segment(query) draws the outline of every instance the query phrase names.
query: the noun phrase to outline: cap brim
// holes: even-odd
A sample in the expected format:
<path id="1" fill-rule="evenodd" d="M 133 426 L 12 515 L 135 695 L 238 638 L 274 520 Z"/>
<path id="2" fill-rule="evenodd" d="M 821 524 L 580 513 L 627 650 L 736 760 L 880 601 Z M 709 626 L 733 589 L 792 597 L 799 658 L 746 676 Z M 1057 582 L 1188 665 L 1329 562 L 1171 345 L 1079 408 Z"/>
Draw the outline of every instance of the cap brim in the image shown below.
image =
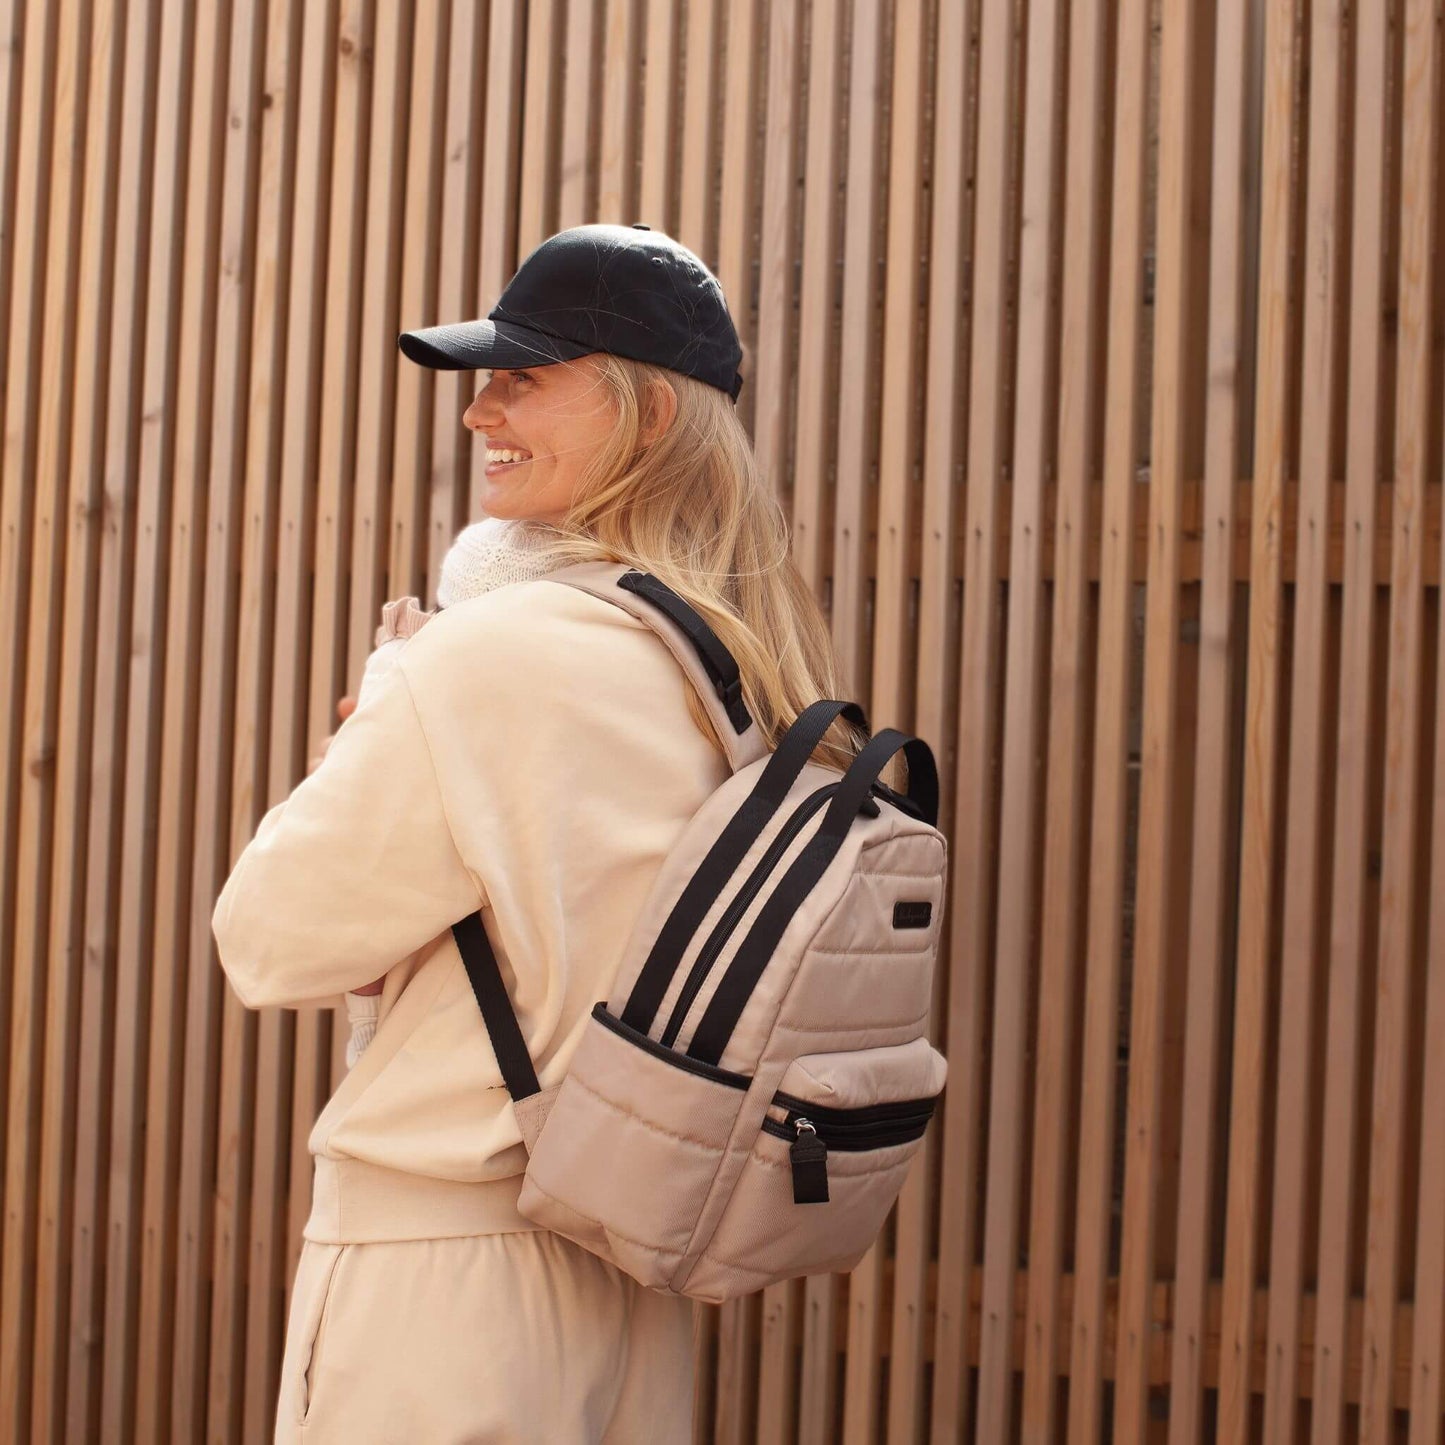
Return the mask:
<path id="1" fill-rule="evenodd" d="M 484 319 L 401 332 L 397 342 L 404 356 L 423 367 L 446 370 L 493 369 L 508 370 L 559 363 L 586 355 L 592 348 L 509 322 Z"/>

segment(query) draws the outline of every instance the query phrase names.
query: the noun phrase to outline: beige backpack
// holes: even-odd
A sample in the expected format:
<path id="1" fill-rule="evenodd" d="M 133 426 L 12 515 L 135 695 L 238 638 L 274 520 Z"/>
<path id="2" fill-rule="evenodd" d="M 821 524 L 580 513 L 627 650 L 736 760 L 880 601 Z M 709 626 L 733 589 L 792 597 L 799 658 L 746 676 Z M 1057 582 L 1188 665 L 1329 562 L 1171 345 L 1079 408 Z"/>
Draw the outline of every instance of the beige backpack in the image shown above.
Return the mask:
<path id="1" fill-rule="evenodd" d="M 870 739 L 844 775 L 809 758 L 839 714 L 868 731 L 857 705 L 824 699 L 806 709 L 771 754 L 743 704 L 736 663 L 698 613 L 657 579 L 614 563 L 580 563 L 550 576 L 620 606 L 658 631 L 697 688 L 727 749 L 733 774 L 698 811 L 668 856 L 632 934 L 610 1000 L 597 1004 L 561 1086 L 541 1091 L 479 914 L 454 929 L 530 1154 L 518 1207 L 527 1218 L 578 1243 L 654 1289 L 717 1302 L 799 1275 L 850 1269 L 872 1244 L 902 1186 L 944 1082 L 946 1064 L 926 1035 L 946 878 L 946 842 L 937 830 L 938 780 L 928 744 L 890 728 Z M 877 775 L 901 747 L 907 760 L 907 796 L 883 786 Z"/>

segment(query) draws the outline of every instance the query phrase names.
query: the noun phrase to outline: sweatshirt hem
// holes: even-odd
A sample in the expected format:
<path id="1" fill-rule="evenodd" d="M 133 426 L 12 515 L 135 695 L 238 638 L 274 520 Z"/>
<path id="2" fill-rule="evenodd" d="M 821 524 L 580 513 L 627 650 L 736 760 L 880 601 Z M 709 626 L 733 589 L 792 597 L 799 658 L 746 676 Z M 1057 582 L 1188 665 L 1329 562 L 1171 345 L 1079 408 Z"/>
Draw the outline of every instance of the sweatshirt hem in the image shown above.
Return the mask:
<path id="1" fill-rule="evenodd" d="M 361 1161 L 316 1156 L 312 1211 L 303 1230 L 303 1238 L 316 1243 L 342 1244 L 454 1237 L 535 1231 L 542 1228 L 520 1214 L 516 1204 L 524 1178 L 521 1174 L 488 1181 L 454 1181 L 404 1172 Z"/>

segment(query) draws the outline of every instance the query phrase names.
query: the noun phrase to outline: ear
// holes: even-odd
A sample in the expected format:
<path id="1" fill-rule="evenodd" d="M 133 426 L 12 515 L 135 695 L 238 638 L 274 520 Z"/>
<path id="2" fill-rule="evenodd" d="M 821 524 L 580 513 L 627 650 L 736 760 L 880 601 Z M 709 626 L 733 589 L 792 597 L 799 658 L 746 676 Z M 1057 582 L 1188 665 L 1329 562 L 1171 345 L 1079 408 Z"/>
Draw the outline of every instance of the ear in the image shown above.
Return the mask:
<path id="1" fill-rule="evenodd" d="M 647 384 L 646 401 L 646 413 L 640 436 L 641 445 L 650 445 L 666 434 L 676 416 L 677 408 L 676 392 L 669 382 L 662 378 L 650 378 Z"/>

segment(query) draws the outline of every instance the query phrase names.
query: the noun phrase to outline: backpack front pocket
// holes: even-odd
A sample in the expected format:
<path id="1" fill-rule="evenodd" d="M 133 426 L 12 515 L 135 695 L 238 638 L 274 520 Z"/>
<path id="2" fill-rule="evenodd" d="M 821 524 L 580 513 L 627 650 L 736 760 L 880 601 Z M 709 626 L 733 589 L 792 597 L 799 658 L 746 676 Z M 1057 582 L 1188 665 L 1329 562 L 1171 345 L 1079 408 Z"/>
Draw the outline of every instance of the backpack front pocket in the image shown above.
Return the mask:
<path id="1" fill-rule="evenodd" d="M 687 1293 L 704 1298 L 725 1298 L 779 1279 L 852 1268 L 873 1243 L 918 1151 L 945 1076 L 945 1062 L 924 1038 L 901 1046 L 800 1057 L 786 1070 L 719 1224 L 686 1282 Z"/>
<path id="2" fill-rule="evenodd" d="M 626 1025 L 598 1004 L 531 1154 L 519 1201 L 524 1216 L 579 1243 L 654 1288 L 665 1289 L 693 1234 L 751 1080 L 675 1053 Z"/>

